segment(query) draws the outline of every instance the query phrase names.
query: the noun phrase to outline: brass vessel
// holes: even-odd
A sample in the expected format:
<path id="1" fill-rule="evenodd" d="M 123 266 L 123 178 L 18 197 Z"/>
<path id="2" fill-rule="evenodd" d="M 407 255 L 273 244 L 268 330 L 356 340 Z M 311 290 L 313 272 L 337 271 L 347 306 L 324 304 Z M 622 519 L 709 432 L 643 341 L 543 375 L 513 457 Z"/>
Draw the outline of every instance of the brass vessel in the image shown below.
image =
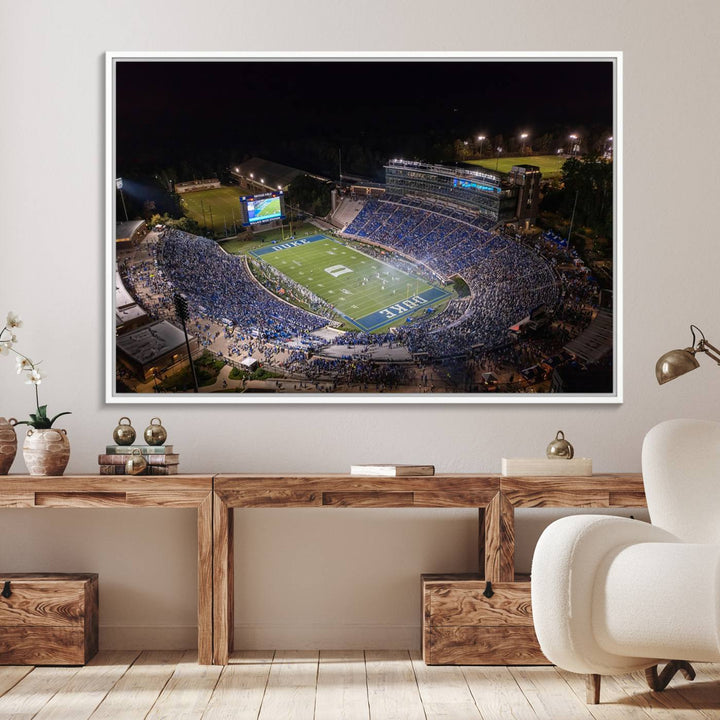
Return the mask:
<path id="1" fill-rule="evenodd" d="M 131 424 L 131 420 L 127 417 L 121 417 L 116 428 L 113 430 L 113 438 L 118 445 L 132 445 L 136 438 L 136 432 Z M 126 420 L 126 424 L 122 422 Z"/>
<path id="2" fill-rule="evenodd" d="M 564 432 L 560 430 L 556 433 L 556 438 L 547 446 L 546 453 L 547 457 L 551 459 L 572 459 L 574 455 L 574 449 L 571 443 L 565 439 Z"/>
<path id="3" fill-rule="evenodd" d="M 150 424 L 144 431 L 144 437 L 147 444 L 155 446 L 164 444 L 164 443 L 167 438 L 167 433 L 164 427 L 162 426 L 160 418 L 155 417 L 151 419 Z"/>
<path id="4" fill-rule="evenodd" d="M 130 475 L 139 475 L 146 471 L 147 463 L 140 450 L 136 448 L 129 457 L 125 464 L 126 473 Z"/>

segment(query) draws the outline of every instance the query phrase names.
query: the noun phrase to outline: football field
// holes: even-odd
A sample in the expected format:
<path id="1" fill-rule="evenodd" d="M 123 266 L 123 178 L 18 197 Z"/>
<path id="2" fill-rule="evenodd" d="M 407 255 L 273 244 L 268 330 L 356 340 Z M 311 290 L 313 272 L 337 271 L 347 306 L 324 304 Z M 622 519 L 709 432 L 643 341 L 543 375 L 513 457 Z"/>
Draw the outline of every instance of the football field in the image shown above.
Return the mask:
<path id="1" fill-rule="evenodd" d="M 497 170 L 504 173 L 509 173 L 513 165 L 528 164 L 538 166 L 544 178 L 549 179 L 560 178 L 562 174 L 562 166 L 567 159 L 567 157 L 560 155 L 546 155 L 544 156 L 515 156 L 495 158 L 488 158 L 480 160 L 469 160 L 467 164 L 477 165 L 492 170 Z"/>
<path id="2" fill-rule="evenodd" d="M 310 237 L 250 250 L 251 255 L 261 259 L 334 306 L 337 312 L 358 329 L 372 331 L 404 322 L 414 314 L 423 314 L 449 298 L 451 293 L 420 278 L 409 274 L 322 235 Z"/>
<path id="3" fill-rule="evenodd" d="M 222 187 L 192 192 L 184 193 L 181 200 L 187 215 L 204 227 L 212 229 L 222 235 L 235 233 L 235 227 L 241 229 L 240 197 L 241 193 L 239 187 Z"/>

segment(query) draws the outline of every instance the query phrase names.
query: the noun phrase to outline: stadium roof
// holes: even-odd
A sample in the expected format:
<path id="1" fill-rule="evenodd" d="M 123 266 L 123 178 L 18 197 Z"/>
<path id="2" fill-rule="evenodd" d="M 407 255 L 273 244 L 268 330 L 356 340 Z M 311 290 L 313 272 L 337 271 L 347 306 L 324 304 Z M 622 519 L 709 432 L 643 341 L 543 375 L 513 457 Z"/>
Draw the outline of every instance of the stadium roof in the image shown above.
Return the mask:
<path id="1" fill-rule="evenodd" d="M 185 337 L 183 332 L 167 321 L 159 321 L 116 338 L 116 346 L 129 357 L 143 365 L 154 362 L 167 353 L 185 347 Z M 190 335 L 190 340 L 194 339 Z"/>
<path id="2" fill-rule="evenodd" d="M 137 302 L 135 300 L 130 294 L 126 288 L 118 271 L 115 272 L 115 308 L 122 308 L 133 305 Z"/>
<path id="3" fill-rule="evenodd" d="M 247 177 L 253 176 L 253 181 L 276 190 L 279 186 L 284 189 L 294 180 L 298 177 L 307 174 L 306 172 L 301 170 L 260 158 L 254 157 L 236 166 L 233 170 L 233 174 L 238 176 Z"/>
<path id="4" fill-rule="evenodd" d="M 611 311 L 606 309 L 600 309 L 596 317 L 582 334 L 568 343 L 564 348 L 569 352 L 582 360 L 587 364 L 598 362 L 613 349 L 613 317 Z"/>
<path id="5" fill-rule="evenodd" d="M 132 238 L 133 234 L 145 224 L 145 220 L 135 220 L 133 221 L 120 222 L 116 223 L 116 240 L 126 240 Z"/>

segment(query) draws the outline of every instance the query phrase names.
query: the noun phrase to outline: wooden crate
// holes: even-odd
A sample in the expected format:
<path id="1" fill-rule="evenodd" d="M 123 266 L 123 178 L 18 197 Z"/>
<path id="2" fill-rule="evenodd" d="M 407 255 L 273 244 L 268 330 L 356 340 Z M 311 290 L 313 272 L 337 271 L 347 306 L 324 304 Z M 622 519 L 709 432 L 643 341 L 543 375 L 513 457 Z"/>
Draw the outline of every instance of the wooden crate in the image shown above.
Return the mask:
<path id="1" fill-rule="evenodd" d="M 0 574 L 0 665 L 84 665 L 98 652 L 98 574 L 61 574 L 37 573 L 33 574 Z M 4 598 L 3 590 L 10 595 Z"/>
<path id="2" fill-rule="evenodd" d="M 492 583 L 492 596 L 488 598 L 483 594 L 486 589 L 486 581 L 476 574 L 459 574 L 429 575 L 422 575 L 423 613 L 423 660 L 430 665 L 525 665 L 550 664 L 540 650 L 533 626 L 530 598 L 529 576 L 516 576 L 515 582 Z"/>

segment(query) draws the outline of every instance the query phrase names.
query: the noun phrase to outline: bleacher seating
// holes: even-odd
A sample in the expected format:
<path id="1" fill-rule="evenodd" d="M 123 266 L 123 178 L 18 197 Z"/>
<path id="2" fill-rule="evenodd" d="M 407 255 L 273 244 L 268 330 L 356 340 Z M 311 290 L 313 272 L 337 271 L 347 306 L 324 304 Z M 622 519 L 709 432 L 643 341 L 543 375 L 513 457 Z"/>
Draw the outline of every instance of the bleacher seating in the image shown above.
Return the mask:
<path id="1" fill-rule="evenodd" d="M 488 223 L 460 209 L 420 198 L 387 196 L 382 199 L 370 199 L 346 230 L 347 235 L 374 242 L 421 261 L 447 279 L 460 275 L 470 287 L 472 296 L 459 318 L 431 320 L 406 333 L 411 347 L 416 350 L 442 354 L 475 346 L 492 347 L 506 342 L 508 329 L 540 305 L 554 306 L 559 296 L 558 281 L 548 262 L 531 248 L 490 230 Z"/>

